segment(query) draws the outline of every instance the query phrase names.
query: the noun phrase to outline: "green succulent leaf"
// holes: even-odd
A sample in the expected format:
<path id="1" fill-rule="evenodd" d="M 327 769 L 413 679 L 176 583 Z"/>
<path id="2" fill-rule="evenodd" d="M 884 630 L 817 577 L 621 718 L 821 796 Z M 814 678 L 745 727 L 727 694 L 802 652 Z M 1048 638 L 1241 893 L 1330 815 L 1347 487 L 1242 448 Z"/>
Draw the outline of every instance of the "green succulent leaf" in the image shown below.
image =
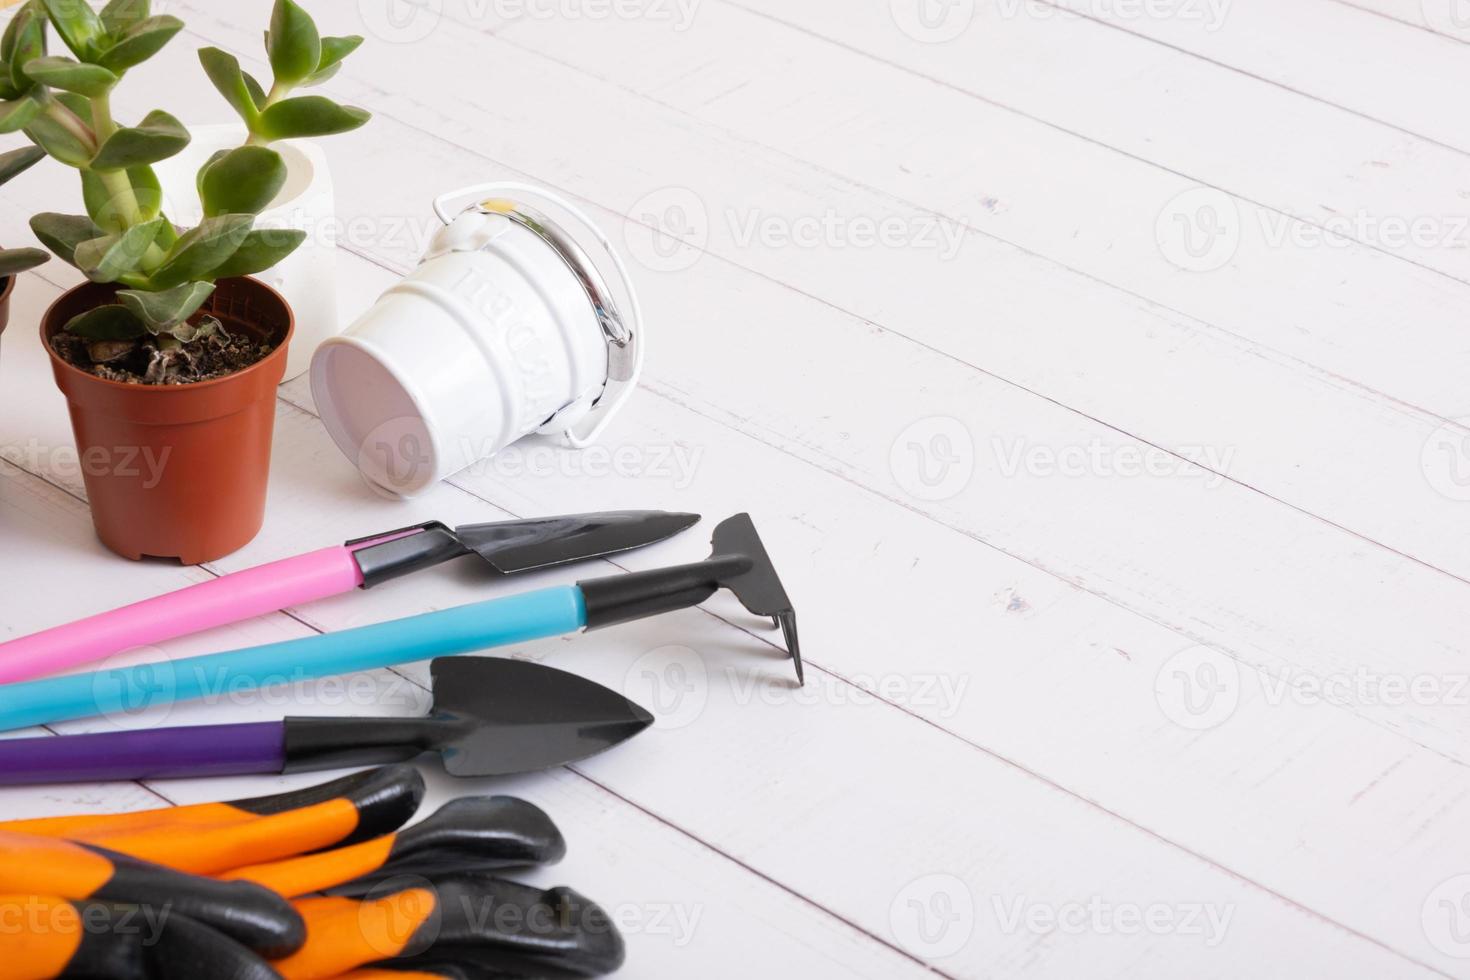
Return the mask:
<path id="1" fill-rule="evenodd" d="M 138 272 L 148 248 L 152 245 L 164 221 L 160 217 L 143 224 L 134 226 L 119 234 L 107 235 L 80 243 L 74 253 L 76 265 L 94 282 L 107 283 L 118 281 L 119 277 Z"/>
<path id="2" fill-rule="evenodd" d="M 292 0 L 276 0 L 266 41 L 271 66 L 277 84 L 293 85 L 304 81 L 317 71 L 322 57 L 322 42 L 315 24 L 309 15 Z"/>
<path id="3" fill-rule="evenodd" d="M 12 101 L 0 103 L 0 135 L 18 131 L 30 125 L 39 112 L 40 106 L 34 97 L 28 95 Z"/>
<path id="4" fill-rule="evenodd" d="M 48 261 L 50 256 L 43 250 L 32 248 L 18 248 L 16 249 L 0 249 L 0 277 L 10 277 L 41 265 Z"/>
<path id="5" fill-rule="evenodd" d="M 268 94 L 257 79 L 247 72 L 242 74 L 245 84 L 253 102 L 257 109 L 264 109 L 268 100 Z"/>
<path id="6" fill-rule="evenodd" d="M 279 153 L 267 147 L 246 145 L 219 154 L 200 171 L 199 189 L 205 215 L 211 217 L 223 214 L 258 214 L 272 202 L 287 180 L 287 167 Z"/>
<path id="7" fill-rule="evenodd" d="M 91 149 L 70 129 L 46 112 L 37 112 L 24 127 L 26 133 L 34 143 L 42 147 L 52 157 L 69 166 L 80 168 L 86 166 L 92 159 Z"/>
<path id="8" fill-rule="evenodd" d="M 76 248 L 83 242 L 99 237 L 103 232 L 89 217 L 49 213 L 33 215 L 29 223 L 34 234 L 50 251 L 70 264 L 76 265 L 75 254 Z"/>
<path id="9" fill-rule="evenodd" d="M 0 185 L 4 184 L 16 176 L 33 166 L 46 156 L 45 151 L 36 146 L 26 146 L 0 154 Z"/>
<path id="10" fill-rule="evenodd" d="M 330 79 L 340 70 L 342 61 L 362 44 L 364 39 L 359 35 L 339 37 L 325 37 L 321 39 L 322 54 L 316 70 L 303 84 L 308 85 L 318 85 Z"/>
<path id="11" fill-rule="evenodd" d="M 115 170 L 154 163 L 175 155 L 187 146 L 190 140 L 189 132 L 175 117 L 161 110 L 155 110 L 147 115 L 138 126 L 116 130 L 106 141 L 91 162 L 92 169 Z"/>
<path id="12" fill-rule="evenodd" d="M 272 268 L 296 250 L 306 238 L 306 231 L 291 229 L 259 229 L 250 232 L 232 256 L 214 270 L 214 274 L 217 279 L 254 275 Z"/>
<path id="13" fill-rule="evenodd" d="M 303 96 L 278 102 L 261 113 L 256 132 L 268 139 L 275 140 L 333 135 L 353 130 L 365 124 L 372 116 L 367 111 L 354 107 L 342 106 L 323 96 Z"/>
<path id="14" fill-rule="evenodd" d="M 214 284 L 206 282 L 191 282 L 166 290 L 154 292 L 138 290 L 120 290 L 117 298 L 154 334 L 172 331 L 177 326 L 185 323 L 202 305 L 215 290 Z"/>
<path id="15" fill-rule="evenodd" d="M 165 262 L 149 276 L 155 289 L 166 289 L 192 281 L 204 281 L 214 278 L 215 270 L 221 266 L 235 253 L 251 230 L 254 220 L 252 215 L 227 214 L 205 220 L 181 236 L 169 251 Z"/>
<path id="16" fill-rule="evenodd" d="M 99 65 L 85 64 L 60 56 L 47 56 L 29 60 L 24 66 L 25 73 L 32 79 L 45 85 L 91 98 L 105 94 L 117 83 L 118 78 L 114 73 Z"/>
<path id="17" fill-rule="evenodd" d="M 142 321 L 123 305 L 115 304 L 96 307 L 73 318 L 64 327 L 65 331 L 89 340 L 97 341 L 137 339 L 146 335 L 147 331 Z"/>
<path id="18" fill-rule="evenodd" d="M 98 227 L 108 232 L 120 232 L 126 227 L 128 216 L 121 209 L 122 202 L 115 197 L 100 174 L 85 168 L 81 173 L 83 196 L 89 216 Z M 160 215 L 162 204 L 162 191 L 159 179 L 150 166 L 138 166 L 127 170 L 126 175 L 133 191 L 133 197 L 144 219 L 149 220 Z M 162 248 L 171 245 L 172 241 L 155 240 Z"/>
<path id="19" fill-rule="evenodd" d="M 46 54 L 45 13 L 31 2 L 19 11 L 12 19 L 0 41 L 0 59 L 6 66 L 6 98 L 14 98 L 31 90 L 34 82 L 24 74 L 23 68 L 26 63 Z"/>
<path id="20" fill-rule="evenodd" d="M 96 53 L 96 43 L 105 35 L 106 31 L 101 19 L 86 0 L 42 0 L 50 21 L 71 51 L 81 60 L 91 60 Z"/>
<path id="21" fill-rule="evenodd" d="M 215 47 L 206 47 L 199 50 L 199 59 L 212 83 L 252 130 L 260 114 L 250 88 L 237 58 L 229 53 Z"/>
<path id="22" fill-rule="evenodd" d="M 119 36 L 137 24 L 149 18 L 151 13 L 151 0 L 111 0 L 101 11 L 99 16 L 104 28 L 110 35 Z"/>
<path id="23" fill-rule="evenodd" d="M 114 72 L 120 73 L 146 61 L 155 54 L 186 25 L 178 18 L 166 15 L 149 18 L 134 25 L 121 35 L 97 60 L 100 65 Z"/>
<path id="24" fill-rule="evenodd" d="M 75 93 L 58 90 L 48 93 L 49 97 L 62 105 L 83 121 L 92 119 L 91 101 L 85 97 Z"/>

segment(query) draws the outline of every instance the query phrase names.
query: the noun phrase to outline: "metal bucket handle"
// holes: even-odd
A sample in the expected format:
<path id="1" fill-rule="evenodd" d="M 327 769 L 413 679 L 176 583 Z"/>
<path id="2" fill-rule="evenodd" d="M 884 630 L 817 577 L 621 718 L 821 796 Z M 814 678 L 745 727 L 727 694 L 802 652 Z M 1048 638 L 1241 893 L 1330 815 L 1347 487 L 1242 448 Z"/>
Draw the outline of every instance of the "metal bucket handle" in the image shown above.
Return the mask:
<path id="1" fill-rule="evenodd" d="M 484 213 L 502 213 L 535 233 L 556 251 L 583 286 L 602 326 L 608 354 L 608 376 L 604 386 L 581 421 L 562 430 L 569 445 L 581 449 L 595 442 L 637 385 L 643 362 L 643 341 L 646 328 L 636 288 L 626 265 L 605 234 L 582 210 L 554 191 L 528 183 L 513 181 L 493 181 L 464 187 L 441 195 L 432 202 L 435 213 L 446 226 L 456 217 L 447 210 L 450 202 L 467 197 L 481 202 Z M 564 234 L 557 223 L 516 198 L 517 194 L 547 201 L 579 221 L 604 249 L 622 283 L 626 301 L 626 315 L 607 288 L 600 271 L 575 240 Z M 506 197 L 515 205 L 509 210 L 483 208 L 483 203 L 490 195 Z M 555 425 L 555 414 L 547 425 Z M 565 406 L 559 414 L 574 406 Z"/>

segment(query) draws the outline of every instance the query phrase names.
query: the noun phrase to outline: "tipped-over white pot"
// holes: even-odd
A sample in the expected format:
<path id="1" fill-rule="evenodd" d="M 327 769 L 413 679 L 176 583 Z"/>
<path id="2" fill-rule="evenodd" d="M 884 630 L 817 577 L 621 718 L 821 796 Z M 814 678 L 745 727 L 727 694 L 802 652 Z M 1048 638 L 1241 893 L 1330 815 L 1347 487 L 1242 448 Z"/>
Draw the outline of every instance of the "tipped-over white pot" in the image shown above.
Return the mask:
<path id="1" fill-rule="evenodd" d="M 577 448 L 594 440 L 635 385 L 641 365 L 643 329 L 634 285 L 610 243 L 578 209 L 551 192 L 521 184 L 497 183 L 450 193 L 434 203 L 446 226 L 436 235 L 420 265 L 341 335 L 323 342 L 312 364 L 312 386 L 318 412 L 336 444 L 371 482 L 397 495 L 413 495 L 533 432 L 560 433 Z M 445 204 L 474 193 L 479 201 L 451 218 Z M 619 299 L 609 289 L 604 268 L 619 286 Z M 578 241 L 586 241 L 602 265 L 592 260 Z M 539 208 L 546 205 L 559 216 L 560 221 Z"/>

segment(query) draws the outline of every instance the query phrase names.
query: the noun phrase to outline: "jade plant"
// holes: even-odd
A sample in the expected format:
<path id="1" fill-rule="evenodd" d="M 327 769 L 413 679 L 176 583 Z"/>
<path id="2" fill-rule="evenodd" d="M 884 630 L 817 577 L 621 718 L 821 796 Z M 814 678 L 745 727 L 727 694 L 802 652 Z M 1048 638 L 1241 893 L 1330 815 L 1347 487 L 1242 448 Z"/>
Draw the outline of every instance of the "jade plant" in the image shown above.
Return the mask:
<path id="1" fill-rule="evenodd" d="M 184 347 L 220 332 L 219 321 L 199 313 L 220 279 L 255 274 L 276 265 L 303 242 L 304 231 L 255 228 L 256 216 L 271 203 L 287 180 L 287 167 L 273 141 L 340 134 L 365 124 L 370 114 L 317 95 L 293 93 L 332 77 L 362 38 L 321 36 L 311 17 L 292 0 L 276 0 L 265 42 L 272 77 L 269 89 L 245 71 L 235 57 L 215 47 L 198 52 L 205 74 L 243 120 L 249 136 L 241 146 L 215 153 L 199 170 L 196 184 L 204 218 L 193 228 L 178 228 L 163 212 L 163 192 L 152 165 L 182 151 L 191 137 L 174 115 L 155 109 L 131 126 L 115 121 L 111 94 L 128 72 L 156 54 L 185 26 L 177 17 L 152 14 L 149 0 L 113 0 L 98 12 L 84 0 L 29 0 L 12 19 L 0 43 L 0 133 L 21 131 L 45 154 L 79 172 L 86 215 L 43 213 L 31 219 L 31 228 L 45 246 L 97 283 L 117 284 L 116 302 L 86 311 L 65 324 L 65 331 L 87 342 L 92 361 L 102 364 L 146 346 L 150 355 L 149 377 L 165 373 Z M 0 270 L 37 261 L 37 249 L 0 253 Z M 72 56 L 47 54 L 48 24 Z M 17 172 L 34 159 L 16 156 L 11 168 Z"/>
<path id="2" fill-rule="evenodd" d="M 10 277 L 38 266 L 48 261 L 49 257 L 45 251 L 33 248 L 18 248 L 8 249 L 0 248 L 0 278 Z M 45 151 L 36 146 L 27 146 L 0 154 L 0 186 L 4 184 L 17 175 L 33 166 L 46 156 Z"/>

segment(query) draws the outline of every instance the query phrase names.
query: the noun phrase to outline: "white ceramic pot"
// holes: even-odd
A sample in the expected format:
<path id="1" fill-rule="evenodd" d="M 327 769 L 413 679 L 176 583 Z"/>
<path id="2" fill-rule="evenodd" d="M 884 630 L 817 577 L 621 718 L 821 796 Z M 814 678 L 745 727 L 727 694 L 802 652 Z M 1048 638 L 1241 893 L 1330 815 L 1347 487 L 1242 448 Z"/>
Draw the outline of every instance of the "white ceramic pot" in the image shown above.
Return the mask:
<path id="1" fill-rule="evenodd" d="M 517 184 L 496 184 L 474 189 L 515 195 L 514 199 L 484 199 L 452 218 L 443 210 L 449 194 L 435 205 L 446 226 L 435 237 L 422 263 L 340 336 L 323 342 L 312 365 L 312 388 L 319 415 L 337 445 L 372 483 L 398 495 L 411 496 L 533 432 L 560 433 L 575 447 L 594 440 L 635 385 L 641 362 L 643 328 L 633 285 L 610 243 L 580 211 L 550 192 Z M 556 218 L 539 208 L 552 206 Z"/>
<path id="2" fill-rule="evenodd" d="M 313 354 L 322 341 L 339 333 L 336 286 L 336 229 L 333 185 L 324 152 L 308 139 L 272 144 L 288 165 L 288 178 L 280 194 L 257 219 L 257 227 L 305 230 L 308 236 L 300 247 L 275 267 L 255 276 L 282 293 L 295 313 L 296 329 L 288 354 L 285 382 L 299 376 L 309 368 Z M 242 145 L 247 137 L 245 128 L 237 124 L 190 127 L 193 138 L 186 150 L 154 166 L 164 190 L 165 212 L 177 224 L 191 226 L 203 217 L 196 186 L 197 169 L 217 151 Z"/>

